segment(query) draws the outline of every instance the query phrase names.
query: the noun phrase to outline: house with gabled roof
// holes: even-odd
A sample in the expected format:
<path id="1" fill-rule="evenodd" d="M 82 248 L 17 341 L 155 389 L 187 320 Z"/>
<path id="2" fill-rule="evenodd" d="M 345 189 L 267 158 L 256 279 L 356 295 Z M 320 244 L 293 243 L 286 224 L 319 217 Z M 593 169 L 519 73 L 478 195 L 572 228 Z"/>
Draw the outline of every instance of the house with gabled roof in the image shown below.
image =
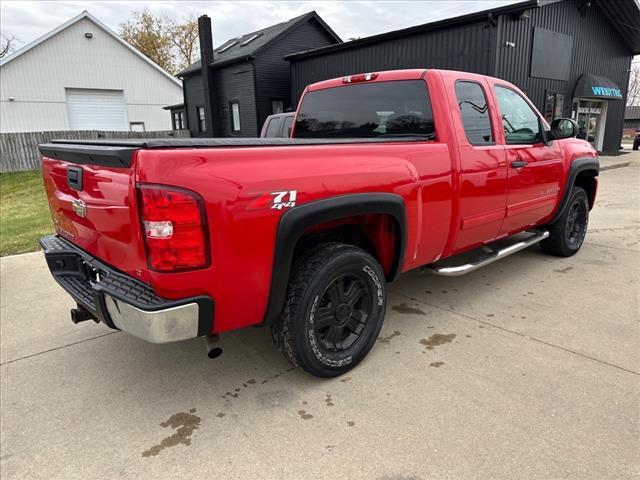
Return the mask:
<path id="1" fill-rule="evenodd" d="M 0 132 L 66 131 L 71 130 L 146 131 L 171 130 L 171 123 L 162 106 L 181 102 L 183 95 L 180 81 L 164 70 L 120 37 L 89 12 L 85 11 L 0 61 Z"/>
<path id="2" fill-rule="evenodd" d="M 171 105 L 165 108 L 171 111 L 175 128 L 189 128 L 193 137 L 225 137 L 230 136 L 257 137 L 267 116 L 284 111 L 292 107 L 290 86 L 289 63 L 282 58 L 292 53 L 340 43 L 341 39 L 322 19 L 316 12 L 312 11 L 284 22 L 225 41 L 214 50 L 210 17 L 205 16 L 199 17 L 201 59 L 178 74 L 183 81 L 184 91 L 184 103 Z"/>

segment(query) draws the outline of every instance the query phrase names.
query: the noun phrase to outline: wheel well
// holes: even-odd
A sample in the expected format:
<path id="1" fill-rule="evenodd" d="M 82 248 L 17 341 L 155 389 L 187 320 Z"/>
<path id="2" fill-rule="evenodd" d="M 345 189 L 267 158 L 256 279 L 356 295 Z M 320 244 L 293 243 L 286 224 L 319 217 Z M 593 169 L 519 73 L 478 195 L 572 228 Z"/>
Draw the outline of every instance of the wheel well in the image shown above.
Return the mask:
<path id="1" fill-rule="evenodd" d="M 317 244 L 327 242 L 336 242 L 354 245 L 368 252 L 379 262 L 388 278 L 399 260 L 401 242 L 399 226 L 393 216 L 386 214 L 367 214 L 347 217 L 332 221 L 322 223 L 306 229 L 296 245 L 294 259 Z"/>
<path id="2" fill-rule="evenodd" d="M 589 202 L 589 209 L 593 208 L 597 186 L 597 179 L 596 181 L 597 173 L 595 170 L 584 170 L 579 173 L 576 177 L 574 184 L 574 186 L 578 186 L 582 188 L 586 191 Z"/>

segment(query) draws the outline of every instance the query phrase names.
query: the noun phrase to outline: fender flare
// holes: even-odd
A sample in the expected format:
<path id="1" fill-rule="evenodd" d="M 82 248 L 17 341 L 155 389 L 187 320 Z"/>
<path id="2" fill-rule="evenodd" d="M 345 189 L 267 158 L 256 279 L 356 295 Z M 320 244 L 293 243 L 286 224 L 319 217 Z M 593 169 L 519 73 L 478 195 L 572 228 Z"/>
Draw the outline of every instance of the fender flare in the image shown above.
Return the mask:
<path id="1" fill-rule="evenodd" d="M 307 229 L 319 224 L 351 216 L 367 214 L 387 214 L 392 216 L 397 223 L 399 238 L 398 244 L 387 280 L 391 281 L 396 278 L 400 270 L 405 255 L 407 239 L 407 224 L 405 204 L 401 195 L 386 193 L 365 193 L 339 196 L 310 202 L 292 208 L 284 213 L 280 219 L 276 237 L 268 303 L 264 318 L 263 325 L 271 325 L 277 317 L 281 314 L 286 297 L 295 248 L 297 243 Z"/>
<path id="2" fill-rule="evenodd" d="M 567 207 L 572 188 L 579 173 L 590 170 L 595 171 L 596 177 L 599 173 L 599 162 L 598 158 L 593 158 L 590 157 L 586 158 L 579 158 L 572 161 L 569 168 L 569 172 L 562 199 L 558 208 L 549 223 L 554 223 L 564 212 Z"/>

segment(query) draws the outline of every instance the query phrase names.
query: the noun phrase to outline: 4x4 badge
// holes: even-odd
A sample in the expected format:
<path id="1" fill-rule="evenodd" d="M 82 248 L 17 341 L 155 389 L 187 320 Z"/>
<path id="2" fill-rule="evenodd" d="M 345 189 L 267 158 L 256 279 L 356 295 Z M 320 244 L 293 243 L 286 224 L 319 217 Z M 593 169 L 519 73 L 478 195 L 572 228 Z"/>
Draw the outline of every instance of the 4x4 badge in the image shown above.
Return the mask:
<path id="1" fill-rule="evenodd" d="M 294 207 L 296 203 L 297 194 L 297 190 L 291 190 L 293 191 L 272 192 L 271 195 L 274 196 L 273 202 L 272 209 L 276 209 L 281 210 L 281 209 Z"/>

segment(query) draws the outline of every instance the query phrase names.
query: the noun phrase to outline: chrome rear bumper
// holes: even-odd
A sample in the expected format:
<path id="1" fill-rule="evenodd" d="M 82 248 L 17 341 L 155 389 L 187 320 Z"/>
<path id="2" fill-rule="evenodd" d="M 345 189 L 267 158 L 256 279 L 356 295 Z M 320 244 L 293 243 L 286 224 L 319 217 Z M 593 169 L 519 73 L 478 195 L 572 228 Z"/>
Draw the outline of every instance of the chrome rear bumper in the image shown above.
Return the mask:
<path id="1" fill-rule="evenodd" d="M 55 280 L 72 296 L 88 317 L 103 323 L 111 328 L 121 330 L 152 343 L 165 343 L 183 340 L 211 334 L 214 314 L 214 302 L 209 296 L 190 297 L 178 300 L 166 299 L 158 296 L 150 286 L 107 265 L 59 236 L 46 236 L 40 241 L 49 268 Z"/>

